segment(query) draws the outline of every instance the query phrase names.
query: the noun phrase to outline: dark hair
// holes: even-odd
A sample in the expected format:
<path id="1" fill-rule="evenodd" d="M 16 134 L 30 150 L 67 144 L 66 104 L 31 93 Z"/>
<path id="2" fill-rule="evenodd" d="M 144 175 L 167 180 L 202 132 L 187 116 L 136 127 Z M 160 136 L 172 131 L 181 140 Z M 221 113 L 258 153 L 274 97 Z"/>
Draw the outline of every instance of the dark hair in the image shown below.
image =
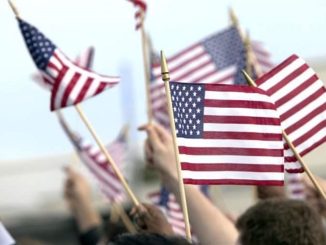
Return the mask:
<path id="1" fill-rule="evenodd" d="M 269 199 L 269 200 L 262 201 L 250 208 L 239 218 L 236 225 L 240 232 L 239 242 L 243 245 L 296 245 L 319 245 L 326 244 L 325 236 L 321 220 L 316 211 L 302 201 L 294 200 Z"/>
<path id="2" fill-rule="evenodd" d="M 181 237 L 177 237 L 163 236 L 158 234 L 146 233 L 141 233 L 139 234 L 125 234 L 121 235 L 116 239 L 108 244 L 111 245 L 149 245 L 153 244 L 158 245 L 188 245 L 192 244 L 190 243 L 185 239 Z"/>

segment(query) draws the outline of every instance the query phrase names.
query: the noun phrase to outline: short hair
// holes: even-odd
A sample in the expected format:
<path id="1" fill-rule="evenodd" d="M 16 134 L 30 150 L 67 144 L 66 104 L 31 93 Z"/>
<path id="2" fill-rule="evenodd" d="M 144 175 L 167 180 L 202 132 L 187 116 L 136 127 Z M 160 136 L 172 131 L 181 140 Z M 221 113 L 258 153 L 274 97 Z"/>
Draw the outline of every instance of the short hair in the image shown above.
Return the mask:
<path id="1" fill-rule="evenodd" d="M 160 245 L 192 245 L 187 240 L 181 237 L 173 236 L 164 236 L 159 234 L 147 233 L 140 233 L 138 234 L 124 234 L 119 236 L 113 241 L 108 244 L 111 245 L 127 245 L 131 244 L 136 245 L 147 245 L 151 244 Z"/>
<path id="2" fill-rule="evenodd" d="M 260 202 L 247 210 L 238 220 L 236 225 L 240 233 L 239 242 L 243 245 L 256 245 L 260 244 L 269 245 L 311 245 L 309 244 L 319 245 L 326 244 L 325 236 L 321 219 L 315 210 L 302 201 L 296 200 L 268 199 Z"/>

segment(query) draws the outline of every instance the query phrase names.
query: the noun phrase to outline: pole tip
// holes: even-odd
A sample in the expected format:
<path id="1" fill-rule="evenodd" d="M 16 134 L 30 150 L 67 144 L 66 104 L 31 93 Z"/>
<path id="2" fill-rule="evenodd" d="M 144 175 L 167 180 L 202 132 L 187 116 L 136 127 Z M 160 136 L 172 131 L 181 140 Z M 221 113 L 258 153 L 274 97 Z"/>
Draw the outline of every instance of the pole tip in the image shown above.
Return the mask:
<path id="1" fill-rule="evenodd" d="M 162 80 L 165 81 L 165 82 L 170 80 L 168 68 L 165 56 L 163 51 L 161 50 L 160 54 L 161 56 L 161 68 Z"/>
<path id="2" fill-rule="evenodd" d="M 241 70 L 242 73 L 250 86 L 258 87 L 257 86 L 255 82 L 248 74 L 245 70 Z"/>
<path id="3" fill-rule="evenodd" d="M 232 7 L 229 7 L 229 17 L 232 24 L 232 25 L 237 26 L 239 26 L 239 22 L 234 10 Z"/>
<path id="4" fill-rule="evenodd" d="M 10 0 L 8 0 L 8 2 L 13 12 L 17 18 L 19 18 L 19 14 L 17 9 L 13 2 Z"/>

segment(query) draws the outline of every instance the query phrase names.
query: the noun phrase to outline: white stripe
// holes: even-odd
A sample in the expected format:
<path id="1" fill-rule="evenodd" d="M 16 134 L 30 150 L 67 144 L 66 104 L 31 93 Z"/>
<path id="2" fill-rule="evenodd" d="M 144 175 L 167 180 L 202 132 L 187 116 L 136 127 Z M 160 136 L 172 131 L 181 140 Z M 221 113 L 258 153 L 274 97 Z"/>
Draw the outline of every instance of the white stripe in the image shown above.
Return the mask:
<path id="1" fill-rule="evenodd" d="M 238 171 L 240 172 L 234 171 L 196 171 L 182 170 L 183 179 L 184 178 L 190 179 L 207 180 L 213 180 L 222 179 L 233 180 L 231 179 L 240 180 L 275 180 L 280 181 L 284 180 L 284 173 L 266 172 L 244 172 Z"/>
<path id="2" fill-rule="evenodd" d="M 180 160 L 180 162 L 196 163 L 201 164 L 199 163 L 212 164 L 225 164 L 229 163 L 242 164 L 273 165 L 282 165 L 284 161 L 284 157 L 280 157 L 258 156 L 250 156 L 222 155 L 193 155 L 179 154 Z"/>
<path id="3" fill-rule="evenodd" d="M 279 100 L 287 95 L 299 86 L 305 82 L 314 75 L 315 75 L 315 72 L 310 68 L 306 70 L 298 76 L 293 79 L 288 83 L 280 89 L 273 93 L 271 97 L 275 102 Z"/>
<path id="4" fill-rule="evenodd" d="M 237 116 L 252 117 L 273 118 L 279 118 L 279 116 L 276 110 L 266 109 L 243 108 L 227 108 L 217 107 L 219 108 L 213 107 L 204 107 L 204 115 L 221 116 Z"/>
<path id="5" fill-rule="evenodd" d="M 301 164 L 297 161 L 295 162 L 285 162 L 284 165 L 286 170 L 295 170 L 300 169 L 302 168 Z"/>
<path id="6" fill-rule="evenodd" d="M 281 134 L 281 127 L 278 125 L 263 125 L 243 124 L 238 124 L 208 123 L 204 123 L 204 131 L 209 132 L 243 132 L 260 133 Z"/>
<path id="7" fill-rule="evenodd" d="M 203 83 L 215 83 L 218 81 L 219 81 L 223 80 L 223 84 L 232 84 L 230 83 L 234 81 L 234 76 L 237 68 L 235 68 L 237 67 L 233 65 L 221 70 L 217 70 L 217 71 L 206 78 L 205 78 L 198 82 Z M 225 80 L 224 79 L 228 77 L 231 77 Z"/>
<path id="8" fill-rule="evenodd" d="M 72 69 L 68 69 L 65 75 L 62 79 L 60 85 L 58 87 L 55 99 L 55 103 L 54 104 L 55 108 L 61 108 L 61 104 L 63 99 L 64 94 L 70 81 L 75 74 L 75 73 Z"/>
<path id="9" fill-rule="evenodd" d="M 306 140 L 301 144 L 296 147 L 299 152 L 302 152 L 307 149 L 314 144 L 326 136 L 326 129 L 325 127 L 320 130 L 320 131 L 316 133 L 308 139 Z"/>
<path id="10" fill-rule="evenodd" d="M 172 72 L 171 77 L 171 79 L 172 81 L 190 83 L 194 83 L 201 82 L 199 79 L 203 76 L 205 76 L 210 73 L 215 71 L 216 69 L 216 68 L 215 64 L 211 62 L 203 67 L 194 71 L 186 71 L 185 74 L 181 75 L 184 76 L 180 79 L 179 80 L 178 76 L 174 76 Z"/>
<path id="11" fill-rule="evenodd" d="M 326 102 L 326 98 L 325 94 L 323 94 L 320 96 L 311 103 L 305 106 L 305 107 L 298 111 L 294 114 L 281 122 L 282 125 L 285 129 L 294 124 L 292 123 L 298 122 L 301 120 L 311 112 L 317 108 L 324 105 Z"/>
<path id="12" fill-rule="evenodd" d="M 323 87 L 323 83 L 319 80 L 317 81 L 312 83 L 309 87 L 305 88 L 288 101 L 281 106 L 278 107 L 278 110 L 280 114 L 281 115 L 285 113 L 300 103 L 313 94 L 321 88 Z"/>
<path id="13" fill-rule="evenodd" d="M 299 138 L 310 131 L 311 130 L 320 123 L 326 120 L 326 113 L 322 113 L 324 114 L 319 114 L 315 116 L 315 117 L 311 119 L 306 123 L 304 124 L 299 128 L 290 134 L 288 135 L 292 142 Z"/>
<path id="14" fill-rule="evenodd" d="M 271 99 L 267 95 L 254 92 L 248 93 L 242 92 L 238 92 L 226 91 L 228 92 L 222 91 L 212 91 L 206 90 L 205 93 L 205 99 L 216 100 L 222 100 L 241 101 L 256 101 L 261 102 L 274 104 Z"/>
<path id="15" fill-rule="evenodd" d="M 243 148 L 248 148 L 269 149 L 283 149 L 283 142 L 281 141 L 273 141 L 251 140 L 247 140 L 219 139 L 198 139 L 194 138 L 194 139 L 178 137 L 177 142 L 179 146 L 194 147 L 199 147 L 197 146 L 204 147 L 222 147 Z"/>
<path id="16" fill-rule="evenodd" d="M 88 78 L 84 73 L 81 73 L 81 75 L 74 87 L 69 96 L 69 100 L 70 102 L 74 102 L 76 100 L 80 93 L 85 83 Z"/>
<path id="17" fill-rule="evenodd" d="M 297 59 L 287 66 L 282 70 L 259 86 L 262 89 L 266 91 L 268 90 L 280 81 L 282 80 L 290 74 L 295 70 L 304 64 L 305 64 L 304 60 L 303 60 L 300 58 Z"/>
<path id="18" fill-rule="evenodd" d="M 84 97 L 84 99 L 88 98 L 94 95 L 96 91 L 97 90 L 100 83 L 98 83 L 100 82 L 96 79 L 92 81 L 90 86 L 89 86 L 87 91 Z"/>

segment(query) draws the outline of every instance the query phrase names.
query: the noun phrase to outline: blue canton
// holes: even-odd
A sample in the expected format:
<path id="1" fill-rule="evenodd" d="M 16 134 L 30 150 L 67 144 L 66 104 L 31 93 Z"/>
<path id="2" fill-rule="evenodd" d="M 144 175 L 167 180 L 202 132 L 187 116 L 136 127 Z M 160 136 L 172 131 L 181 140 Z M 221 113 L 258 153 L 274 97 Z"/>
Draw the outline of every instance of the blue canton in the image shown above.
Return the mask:
<path id="1" fill-rule="evenodd" d="M 203 130 L 203 122 L 204 104 L 205 86 L 200 84 L 180 83 L 170 82 L 171 96 L 177 137 L 194 138 L 202 138 Z"/>
<path id="2" fill-rule="evenodd" d="M 166 207 L 168 207 L 169 196 L 170 194 L 168 190 L 164 187 L 161 187 L 160 193 L 160 197 L 158 205 Z"/>
<path id="3" fill-rule="evenodd" d="M 218 69 L 223 69 L 233 65 L 237 65 L 237 71 L 235 77 L 235 84 L 247 84 L 247 83 L 243 76 L 241 72 L 242 69 L 245 69 L 246 65 L 246 49 L 244 45 L 241 37 L 236 27 L 231 27 L 202 41 L 202 44 L 205 48 L 207 52 L 212 58 L 215 64 Z"/>
<path id="4" fill-rule="evenodd" d="M 39 33 L 38 29 L 24 21 L 20 19 L 19 20 L 19 25 L 27 46 L 32 57 L 37 67 L 42 70 L 45 71 L 45 70 L 50 59 L 53 53 L 56 48 L 56 46 L 40 32 Z"/>

